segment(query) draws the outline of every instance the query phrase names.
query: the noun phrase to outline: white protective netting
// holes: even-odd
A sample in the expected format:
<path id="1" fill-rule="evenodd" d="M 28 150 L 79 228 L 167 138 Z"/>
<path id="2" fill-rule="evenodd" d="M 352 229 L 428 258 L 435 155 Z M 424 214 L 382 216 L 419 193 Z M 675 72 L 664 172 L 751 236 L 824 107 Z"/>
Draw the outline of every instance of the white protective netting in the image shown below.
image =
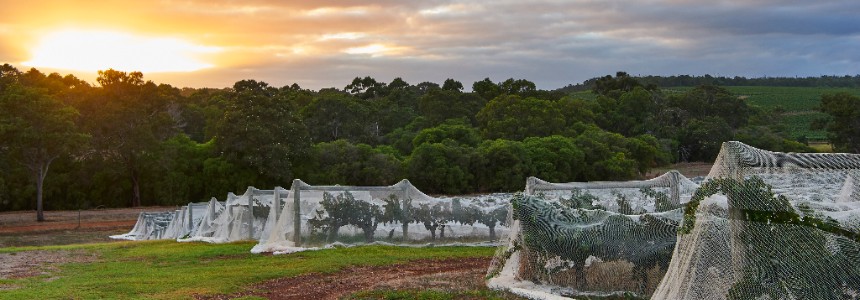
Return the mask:
<path id="1" fill-rule="evenodd" d="M 391 186 L 317 186 L 309 185 L 297 179 L 293 183 L 290 190 L 275 189 L 275 198 L 279 199 L 270 211 L 266 227 L 263 231 L 259 243 L 252 249 L 253 253 L 271 252 L 280 253 L 296 251 L 310 247 L 337 243 L 346 244 L 357 244 L 377 242 L 392 243 L 474 243 L 495 240 L 497 235 L 506 233 L 507 202 L 493 196 L 446 198 L 434 198 L 423 193 L 405 180 Z"/>
<path id="2" fill-rule="evenodd" d="M 527 297 L 550 299 L 565 296 L 647 298 L 653 293 L 667 269 L 676 240 L 676 233 L 682 218 L 682 205 L 688 201 L 698 186 L 675 170 L 653 179 L 644 181 L 549 183 L 533 177 L 528 179 L 526 193 L 515 195 L 511 202 L 511 234 L 498 250 L 488 273 L 490 288 L 505 289 Z"/>
<path id="3" fill-rule="evenodd" d="M 223 210 L 224 212 L 224 204 L 227 202 L 220 202 L 214 197 L 212 197 L 204 211 L 203 211 L 199 221 L 188 235 L 177 239 L 178 240 L 182 240 L 193 237 L 212 237 L 217 229 L 217 225 L 216 221 Z"/>
<path id="4" fill-rule="evenodd" d="M 220 204 L 213 198 L 210 202 L 190 203 L 175 211 L 174 216 L 161 237 L 163 239 L 179 239 L 188 237 L 191 233 L 195 231 L 205 217 L 211 206 L 216 206 Z"/>
<path id="5" fill-rule="evenodd" d="M 190 203 L 172 212 L 142 212 L 133 228 L 129 233 L 111 236 L 109 237 L 115 239 L 136 240 L 171 239 L 178 239 L 187 237 L 197 230 L 206 218 L 209 211 L 219 209 L 218 207 L 224 207 L 214 197 L 210 202 L 194 203 Z"/>
<path id="6" fill-rule="evenodd" d="M 182 242 L 199 241 L 214 243 L 224 243 L 245 240 L 258 240 L 265 228 L 266 220 L 273 202 L 274 190 L 260 190 L 249 186 L 244 195 L 238 196 L 232 193 L 228 193 L 227 200 L 222 205 L 216 201 L 210 201 L 210 205 L 203 211 L 199 225 L 196 230 L 192 230 L 187 238 L 177 240 Z"/>
<path id="7" fill-rule="evenodd" d="M 707 179 L 685 209 L 684 220 L 668 271 L 654 295 L 655 299 L 860 299 L 860 185 L 860 154 L 803 154 L 771 152 L 754 148 L 738 142 L 725 142 Z"/>
<path id="8" fill-rule="evenodd" d="M 135 225 L 129 233 L 110 236 L 112 239 L 135 240 L 150 240 L 161 239 L 175 215 L 175 212 L 141 212 Z"/>

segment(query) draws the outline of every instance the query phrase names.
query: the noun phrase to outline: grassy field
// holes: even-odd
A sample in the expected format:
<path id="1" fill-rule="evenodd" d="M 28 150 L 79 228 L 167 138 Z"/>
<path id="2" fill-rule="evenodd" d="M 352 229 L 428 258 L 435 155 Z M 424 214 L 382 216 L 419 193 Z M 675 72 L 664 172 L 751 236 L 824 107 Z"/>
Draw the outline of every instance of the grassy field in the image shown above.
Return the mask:
<path id="1" fill-rule="evenodd" d="M 91 257 L 88 261 L 64 263 L 42 271 L 39 275 L 20 278 L 0 279 L 0 299 L 187 299 L 197 295 L 205 295 L 231 293 L 246 289 L 249 285 L 270 279 L 294 276 L 315 272 L 328 273 L 352 266 L 376 266 L 407 262 L 413 260 L 476 257 L 491 257 L 496 249 L 484 247 L 443 247 L 409 248 L 382 246 L 369 246 L 312 251 L 279 256 L 249 254 L 252 243 L 235 243 L 218 245 L 194 243 L 178 243 L 174 241 L 148 241 L 144 242 L 124 242 L 40 247 L 0 248 L 0 254 L 25 256 L 36 252 Z M 464 295 L 494 294 L 495 291 L 466 291 Z"/>

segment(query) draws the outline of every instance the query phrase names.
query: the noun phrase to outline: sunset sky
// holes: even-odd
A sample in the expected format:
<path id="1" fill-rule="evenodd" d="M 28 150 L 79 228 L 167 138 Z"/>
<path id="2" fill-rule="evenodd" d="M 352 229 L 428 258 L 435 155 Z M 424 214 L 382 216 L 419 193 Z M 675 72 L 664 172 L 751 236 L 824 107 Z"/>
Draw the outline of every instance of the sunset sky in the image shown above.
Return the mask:
<path id="1" fill-rule="evenodd" d="M 511 77 L 532 80 L 542 89 L 552 89 L 618 71 L 646 75 L 790 76 L 855 75 L 860 73 L 860 1 L 799 1 L 757 0 L 693 1 L 677 0 L 607 1 L 432 1 L 233 1 L 219 0 L 158 1 L 0 1 L 0 63 L 9 63 L 23 70 L 35 67 L 46 72 L 72 73 L 94 83 L 96 69 L 143 70 L 146 79 L 181 87 L 226 87 L 241 79 L 258 79 L 279 87 L 296 82 L 304 88 L 344 87 L 355 76 L 371 76 L 386 83 L 399 76 L 413 85 L 423 81 L 441 82 L 450 77 L 461 81 L 469 88 L 472 82 L 488 77 L 497 82 Z"/>

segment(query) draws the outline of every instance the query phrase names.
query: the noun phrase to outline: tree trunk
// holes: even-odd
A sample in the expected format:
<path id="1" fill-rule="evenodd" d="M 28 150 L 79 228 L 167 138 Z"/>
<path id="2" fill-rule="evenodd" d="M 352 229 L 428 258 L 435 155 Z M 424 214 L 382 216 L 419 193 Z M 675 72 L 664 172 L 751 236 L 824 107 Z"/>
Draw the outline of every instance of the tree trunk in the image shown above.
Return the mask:
<path id="1" fill-rule="evenodd" d="M 495 225 L 491 226 L 488 226 L 489 230 L 490 240 L 496 240 L 495 227 Z"/>
<path id="2" fill-rule="evenodd" d="M 425 228 L 427 228 L 431 233 L 431 240 L 435 241 L 436 239 L 436 230 L 438 226 L 439 225 L 429 225 L 429 223 L 425 223 Z"/>
<path id="3" fill-rule="evenodd" d="M 49 170 L 51 162 L 57 157 L 53 157 L 46 160 L 40 160 L 40 163 L 35 164 L 30 166 L 35 175 L 37 191 L 37 209 L 36 218 L 39 223 L 45 221 L 43 209 L 43 196 L 44 181 Z"/>
<path id="4" fill-rule="evenodd" d="M 404 222 L 402 225 L 403 239 L 403 241 L 406 241 L 408 238 L 408 228 L 409 224 L 408 222 Z"/>
<path id="5" fill-rule="evenodd" d="M 445 229 L 446 225 L 441 225 L 440 235 L 440 239 L 444 239 L 445 237 Z"/>
<path id="6" fill-rule="evenodd" d="M 370 243 L 374 242 L 374 236 L 377 226 L 375 225 L 371 225 L 373 226 L 367 226 L 363 228 L 363 232 L 367 243 Z"/>
<path id="7" fill-rule="evenodd" d="M 131 178 L 133 186 L 132 208 L 133 207 L 137 207 L 141 206 L 140 188 L 139 179 L 139 175 L 136 169 L 133 169 L 131 173 Z"/>
<path id="8" fill-rule="evenodd" d="M 329 230 L 328 235 L 326 241 L 328 243 L 334 242 L 337 239 L 339 228 L 342 226 L 338 225 L 336 226 L 332 226 Z"/>
<path id="9" fill-rule="evenodd" d="M 45 178 L 43 169 L 39 168 L 36 180 L 37 196 L 36 194 L 37 200 L 37 207 L 36 218 L 39 223 L 45 221 L 43 210 L 43 183 Z"/>

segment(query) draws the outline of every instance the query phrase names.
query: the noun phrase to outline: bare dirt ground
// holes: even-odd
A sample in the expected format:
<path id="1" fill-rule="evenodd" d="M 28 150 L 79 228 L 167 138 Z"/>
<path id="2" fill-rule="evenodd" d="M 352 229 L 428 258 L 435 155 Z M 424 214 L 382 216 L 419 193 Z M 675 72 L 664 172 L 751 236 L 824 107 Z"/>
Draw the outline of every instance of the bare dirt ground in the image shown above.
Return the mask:
<path id="1" fill-rule="evenodd" d="M 137 219 L 140 212 L 171 211 L 177 207 L 145 207 L 143 208 L 106 209 L 74 211 L 45 211 L 46 222 L 37 222 L 35 218 L 35 211 L 26 211 L 4 212 L 0 213 L 0 247 L 59 245 L 113 241 L 108 236 L 127 232 L 131 230 Z"/>
<path id="2" fill-rule="evenodd" d="M 0 212 L 0 248 L 10 247 L 60 245 L 116 241 L 107 236 L 128 232 L 134 225 L 140 212 L 173 210 L 175 207 L 147 207 L 143 208 L 109 209 L 78 211 L 45 211 L 46 222 L 35 221 L 35 211 Z M 83 251 L 46 251 L 39 250 L 5 253 L 0 253 L 0 279 L 12 279 L 48 275 L 47 280 L 52 280 L 51 274 L 57 271 L 58 265 L 75 262 L 91 262 L 99 259 L 94 254 Z M 14 285 L 0 284 L 0 290 L 17 288 Z"/>
<path id="3" fill-rule="evenodd" d="M 81 263 L 94 261 L 98 259 L 96 255 L 82 251 L 23 251 L 25 252 L 0 253 L 0 279 L 13 279 L 31 277 L 43 275 L 50 275 L 58 270 L 57 266 L 61 264 L 76 262 Z M 0 290 L 17 288 L 13 285 L 0 283 Z M 48 282 L 56 277 L 47 277 Z"/>
<path id="4" fill-rule="evenodd" d="M 245 291 L 236 294 L 196 296 L 197 299 L 230 299 L 246 296 L 256 296 L 268 299 L 287 300 L 312 299 L 339 299 L 359 291 L 378 290 L 425 290 L 430 289 L 453 292 L 483 289 L 485 285 L 483 280 L 490 262 L 490 258 L 461 258 L 441 260 L 421 260 L 403 264 L 369 267 L 353 267 L 329 274 L 313 274 L 270 280 L 250 287 Z"/>

